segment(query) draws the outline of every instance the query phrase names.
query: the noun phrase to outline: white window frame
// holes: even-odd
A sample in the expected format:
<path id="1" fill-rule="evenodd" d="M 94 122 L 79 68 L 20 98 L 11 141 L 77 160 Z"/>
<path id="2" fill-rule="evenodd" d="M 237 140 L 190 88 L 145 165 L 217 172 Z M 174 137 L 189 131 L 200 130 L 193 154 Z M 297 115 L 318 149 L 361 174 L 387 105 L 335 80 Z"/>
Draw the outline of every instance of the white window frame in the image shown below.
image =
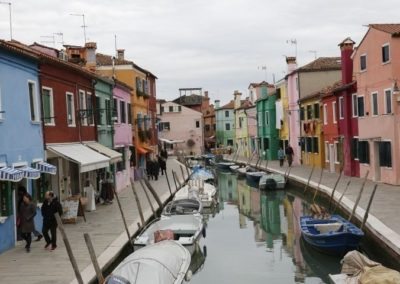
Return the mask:
<path id="1" fill-rule="evenodd" d="M 352 94 L 352 116 L 353 118 L 358 117 L 358 97 L 357 93 L 353 93 L 355 94 Z M 356 98 L 355 102 L 354 99 L 354 98 Z"/>
<path id="2" fill-rule="evenodd" d="M 50 101 L 50 122 L 46 123 L 45 120 L 44 118 L 43 120 L 44 124 L 47 126 L 55 126 L 54 111 L 54 99 L 53 90 L 52 88 L 43 86 L 42 89 L 42 91 L 45 90 L 49 91 Z M 44 116 L 44 113 L 43 114 Z"/>
<path id="3" fill-rule="evenodd" d="M 381 52 L 383 48 L 387 46 L 389 50 L 389 56 L 388 61 L 383 62 L 383 61 L 382 62 L 382 66 L 383 65 L 387 64 L 391 62 L 391 55 L 390 48 L 391 50 L 390 45 L 389 43 L 386 43 L 382 45 L 381 48 Z M 383 54 L 382 55 L 382 60 L 383 60 Z"/>
<path id="4" fill-rule="evenodd" d="M 340 164 L 338 155 L 338 147 L 339 143 L 338 141 L 334 141 L 334 160 L 335 164 Z"/>
<path id="5" fill-rule="evenodd" d="M 90 92 L 86 92 L 86 110 L 87 108 L 87 102 L 90 97 L 90 99 L 92 110 L 91 108 L 92 112 L 91 114 L 90 114 L 92 118 L 92 124 L 91 122 L 90 126 L 94 126 L 95 125 L 94 110 L 95 112 L 94 107 L 92 93 Z"/>
<path id="6" fill-rule="evenodd" d="M 262 127 L 263 125 L 263 118 L 264 120 L 262 113 L 262 111 L 261 111 L 259 112 L 258 113 L 258 120 L 257 122 L 259 127 Z"/>
<path id="7" fill-rule="evenodd" d="M 344 99 L 341 95 L 341 97 L 339 97 L 339 119 L 342 120 L 344 119 Z"/>
<path id="8" fill-rule="evenodd" d="M 265 114 L 265 126 L 269 126 L 269 111 L 265 111 L 264 116 Z"/>
<path id="9" fill-rule="evenodd" d="M 333 119 L 333 123 L 335 124 L 337 123 L 336 110 L 336 101 L 334 101 L 332 102 L 332 106 L 333 116 L 332 114 Z"/>
<path id="10" fill-rule="evenodd" d="M 2 98 L 1 85 L 0 88 L 0 123 L 3 119 L 4 121 L 3 111 L 4 111 L 3 109 Z"/>
<path id="11" fill-rule="evenodd" d="M 377 93 L 376 91 L 371 93 L 371 116 L 374 117 L 378 116 L 379 114 L 379 104 L 378 97 L 379 99 L 378 92 Z M 375 94 L 376 96 L 376 114 L 374 114 L 374 102 L 373 98 Z"/>
<path id="12" fill-rule="evenodd" d="M 361 54 L 360 57 L 360 72 L 365 72 L 367 69 L 367 54 L 365 53 L 363 54 Z M 366 65 L 365 63 L 365 69 L 361 69 L 361 57 L 364 57 L 365 55 L 365 61 Z"/>
<path id="13" fill-rule="evenodd" d="M 70 127 L 76 127 L 75 115 L 75 106 L 74 97 L 74 93 L 70 92 L 66 92 L 66 110 L 67 126 Z M 70 101 L 72 102 L 71 107 L 72 107 L 71 112 L 72 124 L 69 124 L 68 115 L 68 96 L 71 96 L 72 100 Z"/>
<path id="14" fill-rule="evenodd" d="M 323 120 L 324 125 L 327 125 L 328 123 L 328 115 L 327 108 L 327 104 L 323 104 L 323 117 L 324 115 Z"/>
<path id="15" fill-rule="evenodd" d="M 392 114 L 393 112 L 393 96 L 392 89 L 390 88 L 386 89 L 384 89 L 384 114 Z M 387 93 L 385 92 L 389 91 L 390 93 L 390 100 L 391 112 L 388 112 L 387 107 Z"/>
<path id="16" fill-rule="evenodd" d="M 78 96 L 79 108 L 79 117 L 81 125 L 87 126 L 88 124 L 88 122 L 86 116 L 85 114 L 83 118 L 82 115 L 82 110 L 86 110 L 86 93 L 85 91 L 80 89 L 78 92 Z M 82 98 L 82 94 L 83 96 L 83 101 Z"/>
<path id="17" fill-rule="evenodd" d="M 358 101 L 361 97 L 363 99 L 364 111 L 363 116 L 360 117 L 363 118 L 367 116 L 366 106 L 365 95 L 358 95 L 357 98 L 357 116 L 360 118 L 358 106 Z"/>
<path id="18" fill-rule="evenodd" d="M 329 162 L 330 160 L 329 154 L 330 156 L 329 147 L 329 142 L 327 141 L 325 141 L 325 162 Z"/>
<path id="19" fill-rule="evenodd" d="M 33 104 L 34 102 L 33 108 L 35 119 L 33 120 L 31 120 L 31 122 L 36 123 L 40 123 L 40 117 L 39 106 L 39 102 L 37 86 L 37 82 L 33 80 L 28 80 L 28 91 L 29 107 L 30 119 L 32 115 L 30 108 L 30 100 L 29 85 L 32 84 L 33 84 L 33 89 L 34 93 Z"/>

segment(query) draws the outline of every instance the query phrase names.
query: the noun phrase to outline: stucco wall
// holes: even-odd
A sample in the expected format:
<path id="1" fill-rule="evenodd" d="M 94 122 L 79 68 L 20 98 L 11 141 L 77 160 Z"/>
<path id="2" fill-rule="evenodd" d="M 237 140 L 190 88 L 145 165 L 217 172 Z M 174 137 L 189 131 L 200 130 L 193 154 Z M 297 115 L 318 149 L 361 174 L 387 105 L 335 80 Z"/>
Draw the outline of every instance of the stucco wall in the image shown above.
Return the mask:
<path id="1" fill-rule="evenodd" d="M 341 70 L 334 70 L 330 71 L 306 72 L 299 72 L 299 82 L 300 98 L 303 98 L 311 94 L 321 90 L 321 89 L 334 83 L 341 80 Z"/>

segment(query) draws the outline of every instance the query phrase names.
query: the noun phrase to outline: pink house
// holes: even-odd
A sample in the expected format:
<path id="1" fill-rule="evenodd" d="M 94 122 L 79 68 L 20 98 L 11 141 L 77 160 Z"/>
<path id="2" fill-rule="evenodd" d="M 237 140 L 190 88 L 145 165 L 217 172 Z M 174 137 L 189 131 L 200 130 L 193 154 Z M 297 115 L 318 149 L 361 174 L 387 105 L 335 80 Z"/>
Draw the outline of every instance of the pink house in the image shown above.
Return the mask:
<path id="1" fill-rule="evenodd" d="M 393 88 L 400 77 L 400 24 L 371 24 L 366 34 L 353 54 L 353 69 L 357 82 L 357 92 L 352 97 L 352 116 L 358 117 L 359 141 L 364 142 L 362 152 L 366 154 L 368 158 L 360 166 L 360 175 L 364 176 L 369 170 L 369 178 L 374 180 L 396 185 L 400 184 L 400 157 L 399 133 L 400 99 L 397 88 Z"/>
<path id="2" fill-rule="evenodd" d="M 135 157 L 132 157 L 132 152 L 134 155 L 135 151 L 131 148 L 133 147 L 132 140 L 133 142 L 132 135 L 133 137 L 131 119 L 129 116 L 127 122 L 122 122 L 118 119 L 114 121 L 114 149 L 120 152 L 124 151 L 125 153 L 121 157 L 130 157 L 123 161 L 123 166 L 116 169 L 116 188 L 117 192 L 121 191 L 130 185 L 130 177 L 133 177 L 133 167 L 130 162 L 131 160 L 135 161 Z M 131 99 L 131 95 L 132 89 L 127 85 L 120 81 L 115 80 L 115 86 L 113 90 L 113 106 L 120 106 L 122 101 L 126 105 L 128 110 L 130 109 Z"/>

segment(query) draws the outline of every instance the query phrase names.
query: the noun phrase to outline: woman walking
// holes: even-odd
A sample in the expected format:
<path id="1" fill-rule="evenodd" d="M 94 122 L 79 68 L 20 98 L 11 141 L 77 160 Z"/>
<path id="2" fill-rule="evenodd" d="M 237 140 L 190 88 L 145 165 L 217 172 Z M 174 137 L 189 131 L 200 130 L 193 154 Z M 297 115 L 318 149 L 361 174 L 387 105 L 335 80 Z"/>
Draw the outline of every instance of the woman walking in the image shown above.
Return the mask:
<path id="1" fill-rule="evenodd" d="M 32 235 L 31 235 L 35 228 L 34 223 L 34 218 L 36 214 L 36 210 L 35 206 L 32 202 L 32 198 L 27 192 L 23 197 L 23 201 L 19 208 L 20 224 L 21 234 L 22 238 L 26 241 L 26 245 L 25 248 L 28 253 L 30 252 L 30 248 L 32 240 Z"/>

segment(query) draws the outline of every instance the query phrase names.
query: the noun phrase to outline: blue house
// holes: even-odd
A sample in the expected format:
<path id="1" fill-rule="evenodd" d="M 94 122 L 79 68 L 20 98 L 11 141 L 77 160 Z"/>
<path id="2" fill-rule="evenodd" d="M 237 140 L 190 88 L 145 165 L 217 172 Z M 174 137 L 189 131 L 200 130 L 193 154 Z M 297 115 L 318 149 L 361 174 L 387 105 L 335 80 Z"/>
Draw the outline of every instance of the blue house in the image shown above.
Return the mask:
<path id="1" fill-rule="evenodd" d="M 43 138 L 40 93 L 38 74 L 38 59 L 35 54 L 31 52 L 16 42 L 7 42 L 0 40 L 0 237 L 0 253 L 15 246 L 17 239 L 16 219 L 18 202 L 17 189 L 22 186 L 26 188 L 37 203 L 41 186 L 40 182 L 43 172 L 55 170 L 43 162 L 44 158 Z M 35 218 L 36 229 L 41 231 L 41 215 L 38 207 L 38 213 Z"/>

